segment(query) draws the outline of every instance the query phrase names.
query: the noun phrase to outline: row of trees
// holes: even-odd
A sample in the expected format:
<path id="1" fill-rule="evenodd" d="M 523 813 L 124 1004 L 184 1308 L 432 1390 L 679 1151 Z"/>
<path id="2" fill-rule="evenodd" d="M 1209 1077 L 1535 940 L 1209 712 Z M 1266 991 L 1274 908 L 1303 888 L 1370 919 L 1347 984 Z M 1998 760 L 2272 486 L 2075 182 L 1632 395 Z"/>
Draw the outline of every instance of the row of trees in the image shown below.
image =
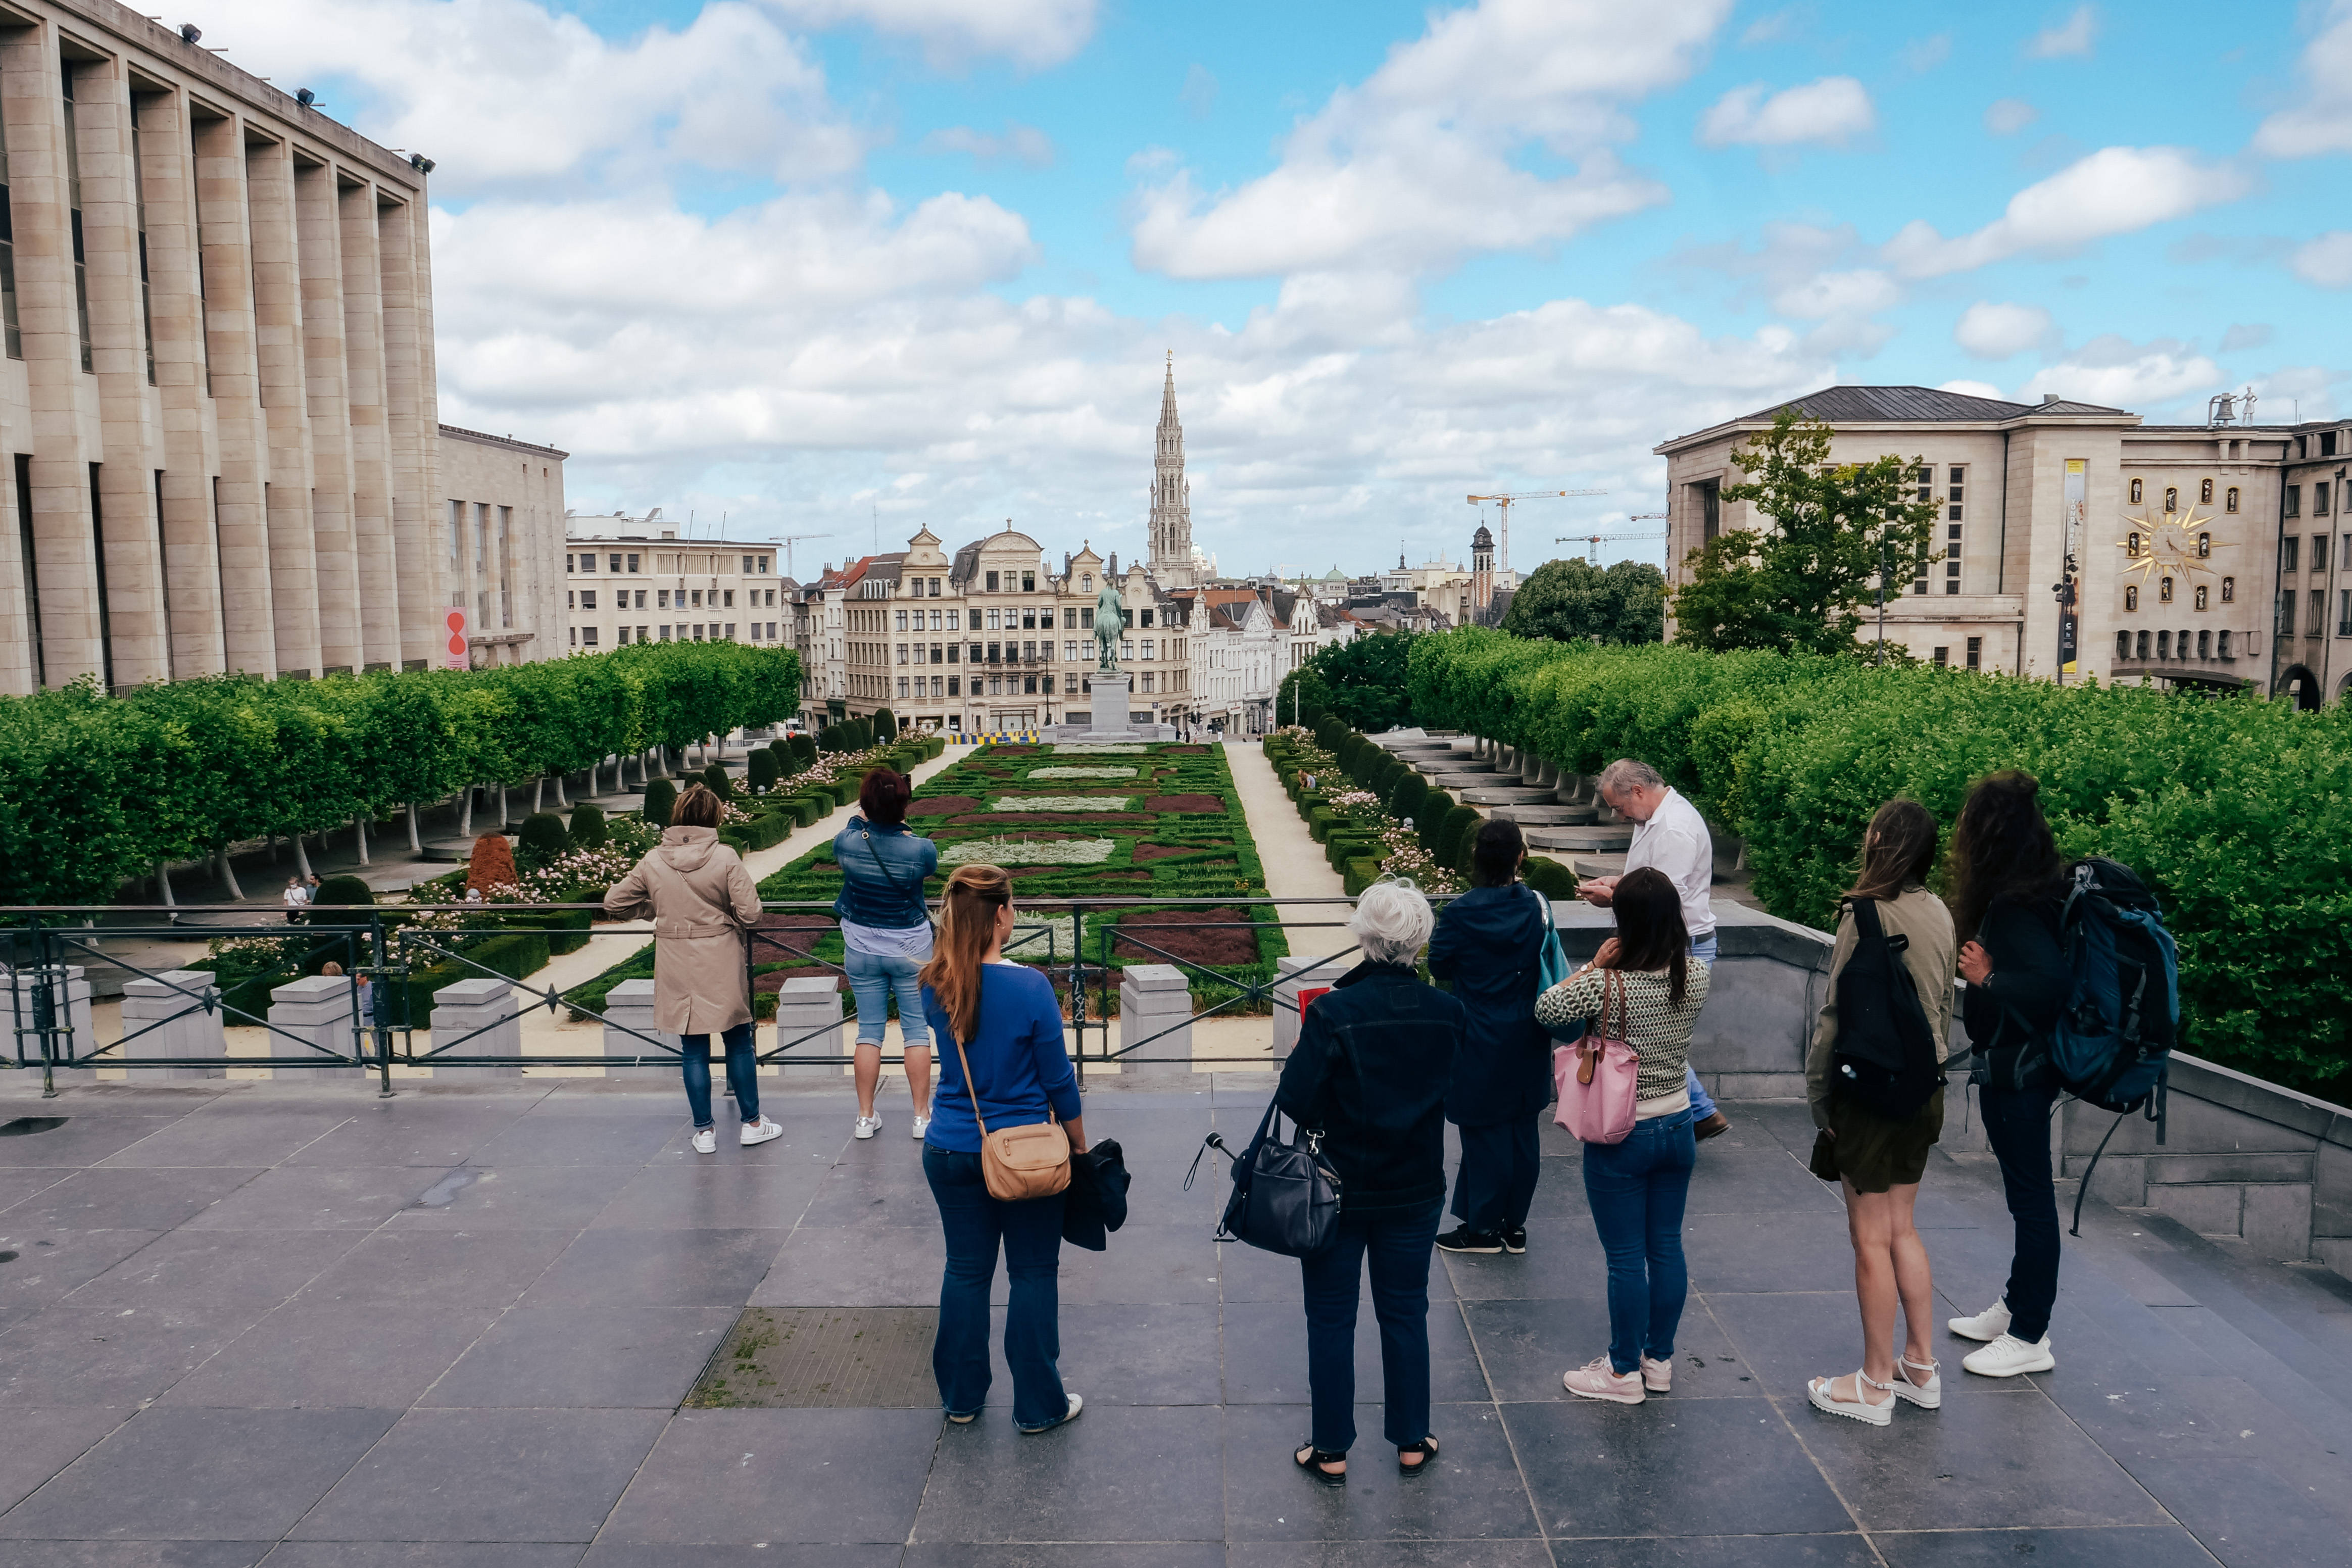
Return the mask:
<path id="1" fill-rule="evenodd" d="M 99 902 L 163 861 L 196 859 L 265 836 L 319 832 L 444 797 L 475 784 L 517 784 L 661 746 L 677 749 L 745 724 L 768 724 L 796 710 L 801 667 L 792 650 L 720 642 L 634 645 L 610 652 L 485 670 L 383 673 L 299 681 L 225 677 L 152 685 L 112 698 L 88 683 L 0 701 L 0 904 Z"/>

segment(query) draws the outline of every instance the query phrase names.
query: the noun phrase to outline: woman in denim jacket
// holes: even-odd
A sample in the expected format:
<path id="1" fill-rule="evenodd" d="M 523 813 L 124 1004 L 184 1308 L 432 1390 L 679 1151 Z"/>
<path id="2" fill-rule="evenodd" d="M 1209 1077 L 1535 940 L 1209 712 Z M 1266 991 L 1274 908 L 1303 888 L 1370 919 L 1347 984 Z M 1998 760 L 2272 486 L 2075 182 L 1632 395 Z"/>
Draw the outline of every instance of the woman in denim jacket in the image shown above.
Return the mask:
<path id="1" fill-rule="evenodd" d="M 913 1108 L 912 1137 L 920 1142 L 929 1125 L 931 1050 L 918 974 L 931 954 L 931 931 L 924 899 L 925 880 L 940 868 L 937 846 L 906 828 L 905 818 L 912 790 L 912 778 L 887 766 L 875 768 L 861 781 L 860 810 L 834 840 L 834 855 L 844 882 L 835 906 L 846 952 L 845 965 L 856 1002 L 855 1075 L 858 1109 L 855 1137 L 870 1140 L 882 1126 L 875 1104 L 889 1000 L 897 994 L 905 1066 Z"/>

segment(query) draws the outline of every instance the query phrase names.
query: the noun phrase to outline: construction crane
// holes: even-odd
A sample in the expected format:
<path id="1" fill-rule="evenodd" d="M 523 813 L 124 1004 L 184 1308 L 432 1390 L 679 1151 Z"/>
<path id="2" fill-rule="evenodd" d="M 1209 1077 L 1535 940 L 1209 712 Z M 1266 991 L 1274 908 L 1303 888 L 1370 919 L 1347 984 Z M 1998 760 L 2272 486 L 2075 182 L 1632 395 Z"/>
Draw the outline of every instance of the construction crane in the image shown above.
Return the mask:
<path id="1" fill-rule="evenodd" d="M 787 558 L 786 575 L 793 577 L 797 581 L 793 563 L 793 545 L 797 542 L 831 537 L 832 533 L 828 531 L 783 535 L 773 541 L 782 546 Z"/>
<path id="2" fill-rule="evenodd" d="M 1487 495 L 1471 495 L 1466 498 L 1469 504 L 1493 502 L 1497 506 L 1498 515 L 1496 571 L 1498 576 L 1508 572 L 1508 524 L 1509 508 L 1513 502 L 1527 500 L 1601 496 L 1609 493 L 1603 489 L 1565 489 L 1558 491 L 1518 492 Z"/>
<path id="3" fill-rule="evenodd" d="M 1597 555 L 1597 545 L 1603 542 L 1663 539 L 1668 536 L 1663 531 L 1612 531 L 1586 535 L 1555 536 L 1555 542 L 1583 542 L 1592 546 Z M 1627 521 L 1664 521 L 1667 514 L 1636 514 L 1629 518 Z"/>

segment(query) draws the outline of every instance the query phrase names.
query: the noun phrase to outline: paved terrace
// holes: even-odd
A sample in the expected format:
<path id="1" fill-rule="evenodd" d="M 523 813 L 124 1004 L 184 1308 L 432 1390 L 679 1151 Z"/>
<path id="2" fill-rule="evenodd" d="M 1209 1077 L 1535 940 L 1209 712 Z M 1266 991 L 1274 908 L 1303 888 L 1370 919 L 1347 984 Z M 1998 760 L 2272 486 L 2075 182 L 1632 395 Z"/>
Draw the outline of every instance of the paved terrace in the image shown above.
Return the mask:
<path id="1" fill-rule="evenodd" d="M 1991 1384 L 1950 1371 L 1947 1405 L 1874 1431 L 1810 1411 L 1803 1378 L 1852 1368 L 1858 1352 L 1839 1205 L 1799 1163 L 1811 1137 L 1799 1105 L 1734 1104 L 1735 1131 L 1703 1149 L 1687 1225 L 1694 1289 L 1672 1395 L 1636 1409 L 1570 1401 L 1557 1377 L 1604 1342 L 1603 1274 L 1571 1149 L 1553 1132 L 1526 1257 L 1441 1259 L 1432 1282 L 1438 1473 L 1406 1488 L 1379 1442 L 1373 1411 L 1347 1489 L 1315 1488 L 1285 1458 L 1307 1429 L 1304 1337 L 1295 1265 L 1210 1239 L 1222 1181 L 1180 1185 L 1201 1134 L 1252 1126 L 1270 1082 L 1261 1074 L 1089 1093 L 1089 1133 L 1125 1143 L 1136 1175 L 1132 1220 L 1106 1255 L 1064 1252 L 1062 1367 L 1087 1409 L 1073 1426 L 1031 1439 L 1012 1430 L 1005 1373 L 978 1426 L 947 1427 L 935 1408 L 678 1408 L 745 1305 L 922 1308 L 934 1304 L 941 1242 L 899 1099 L 879 1140 L 853 1142 L 845 1090 L 763 1089 L 784 1139 L 698 1160 L 676 1094 L 583 1079 L 408 1088 L 386 1101 L 358 1083 L 83 1086 L 45 1103 L 24 1075 L 0 1082 L 0 1116 L 63 1115 L 63 1126 L 0 1143 L 0 1563 L 109 1568 L 543 1568 L 667 1563 L 872 1565 L 1549 1564 L 2342 1564 L 2352 1518 L 2352 1286 L 2324 1271 L 2260 1264 L 2157 1217 L 2092 1206 L 2067 1255 L 2053 1374 Z M 1937 1154 L 1920 1205 L 1945 1301 L 1972 1311 L 1999 1290 L 2008 1233 L 1989 1158 Z M 1379 1387 L 1370 1310 L 1358 1345 L 1362 1388 Z"/>

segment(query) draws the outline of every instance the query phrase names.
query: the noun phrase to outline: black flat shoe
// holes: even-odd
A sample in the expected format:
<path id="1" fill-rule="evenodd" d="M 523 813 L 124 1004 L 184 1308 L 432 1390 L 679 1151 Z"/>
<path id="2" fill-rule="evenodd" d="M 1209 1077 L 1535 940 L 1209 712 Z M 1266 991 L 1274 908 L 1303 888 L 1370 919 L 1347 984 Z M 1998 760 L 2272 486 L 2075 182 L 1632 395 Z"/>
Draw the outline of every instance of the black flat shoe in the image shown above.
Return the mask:
<path id="1" fill-rule="evenodd" d="M 1399 1469 L 1401 1474 L 1410 1477 L 1423 1473 L 1433 1467 L 1433 1461 L 1439 1451 L 1439 1444 L 1433 1435 L 1412 1445 L 1399 1449 Z M 1417 1453 L 1423 1456 L 1418 1463 L 1410 1464 L 1404 1463 L 1404 1456 Z"/>
<path id="2" fill-rule="evenodd" d="M 1344 1462 L 1348 1457 L 1346 1453 L 1324 1451 L 1315 1447 L 1311 1443 L 1294 1451 L 1293 1458 L 1295 1466 L 1325 1486 L 1340 1487 L 1347 1484 L 1347 1471 L 1332 1472 L 1322 1468 L 1325 1464 Z"/>

